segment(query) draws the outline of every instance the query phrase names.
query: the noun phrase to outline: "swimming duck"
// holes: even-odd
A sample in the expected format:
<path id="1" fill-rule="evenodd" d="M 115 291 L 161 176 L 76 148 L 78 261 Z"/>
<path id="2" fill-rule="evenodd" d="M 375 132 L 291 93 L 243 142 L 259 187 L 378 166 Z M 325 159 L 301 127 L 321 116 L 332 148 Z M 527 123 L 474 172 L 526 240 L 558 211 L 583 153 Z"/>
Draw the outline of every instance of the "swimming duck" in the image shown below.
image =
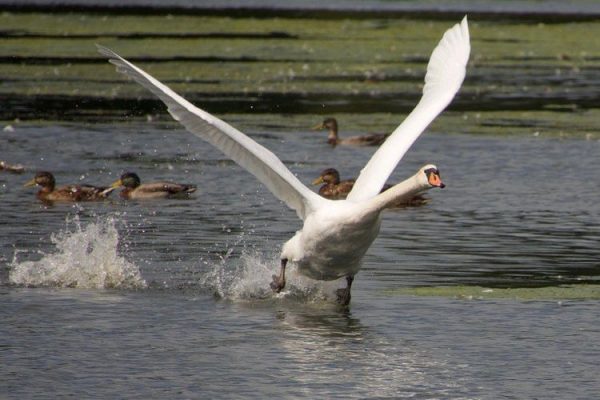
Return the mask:
<path id="1" fill-rule="evenodd" d="M 312 181 L 313 185 L 318 185 L 324 183 L 319 189 L 318 193 L 322 196 L 329 199 L 345 199 L 354 186 L 355 180 L 351 179 L 340 181 L 340 176 L 338 170 L 334 168 L 329 168 L 322 171 L 319 177 Z M 421 194 L 418 194 L 409 199 L 404 199 L 394 204 L 392 207 L 397 208 L 411 206 L 418 206 L 423 205 L 429 202 L 429 199 Z M 394 185 L 386 184 L 382 188 L 381 192 L 385 191 L 391 188 Z"/>
<path id="2" fill-rule="evenodd" d="M 415 108 L 378 149 L 361 172 L 346 200 L 331 200 L 323 198 L 301 183 L 276 155 L 243 133 L 224 121 L 195 106 L 143 70 L 107 48 L 98 45 L 98 50 L 117 66 L 117 71 L 128 76 L 160 98 L 167 105 L 169 113 L 189 131 L 211 144 L 253 175 L 279 199 L 295 211 L 303 223 L 302 229 L 283 245 L 280 255 L 280 275 L 274 275 L 270 285 L 273 291 L 280 292 L 286 287 L 286 267 L 288 262 L 296 265 L 298 273 L 316 280 L 332 280 L 346 278 L 347 287 L 337 291 L 338 304 L 349 305 L 351 287 L 356 273 L 361 269 L 361 260 L 379 233 L 381 223 L 382 211 L 398 200 L 411 197 L 428 189 L 442 186 L 437 166 L 426 165 L 409 178 L 380 194 L 382 187 L 403 156 L 431 122 L 446 108 L 460 88 L 465 77 L 470 48 L 468 25 L 466 17 L 460 23 L 447 30 L 433 52 L 428 65 L 421 99 Z"/>
<path id="3" fill-rule="evenodd" d="M 338 135 L 338 126 L 336 118 L 326 118 L 323 122 L 313 127 L 313 130 L 328 130 L 328 143 L 333 146 L 338 145 L 370 146 L 377 146 L 383 143 L 390 134 L 380 134 L 376 133 L 358 136 L 356 136 L 340 139 Z"/>
<path id="4" fill-rule="evenodd" d="M 340 181 L 340 176 L 338 171 L 334 168 L 329 168 L 322 171 L 319 177 L 312 182 L 313 185 L 318 185 L 323 184 L 319 189 L 318 193 L 322 196 L 329 199 L 345 199 L 349 192 L 351 191 L 355 181 L 354 179 Z"/>
<path id="5" fill-rule="evenodd" d="M 37 185 L 41 186 L 41 190 L 37 194 L 37 198 L 44 202 L 75 202 L 103 200 L 107 198 L 114 189 L 109 187 L 101 187 L 89 185 L 67 185 L 56 188 L 55 179 L 52 173 L 45 171 L 41 171 L 36 174 L 34 178 L 24 184 L 25 187 Z"/>
<path id="6" fill-rule="evenodd" d="M 23 173 L 25 169 L 22 164 L 11 164 L 7 163 L 4 161 L 0 161 L 0 171 L 5 171 L 15 173 Z"/>
<path id="7" fill-rule="evenodd" d="M 141 180 L 137 174 L 131 172 L 127 172 L 121 175 L 120 179 L 111 184 L 111 188 L 125 187 L 120 193 L 121 198 L 134 200 L 143 199 L 154 199 L 177 198 L 186 197 L 196 191 L 196 186 L 189 184 L 182 184 L 170 182 L 157 182 L 141 184 Z"/>

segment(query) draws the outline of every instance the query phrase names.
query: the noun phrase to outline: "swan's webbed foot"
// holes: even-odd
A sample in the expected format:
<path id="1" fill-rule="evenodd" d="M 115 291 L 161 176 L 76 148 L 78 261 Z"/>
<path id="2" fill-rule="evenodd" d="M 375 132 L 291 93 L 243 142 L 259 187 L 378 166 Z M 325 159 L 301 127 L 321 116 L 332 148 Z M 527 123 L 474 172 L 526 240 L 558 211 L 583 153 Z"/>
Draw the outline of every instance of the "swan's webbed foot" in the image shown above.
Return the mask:
<path id="1" fill-rule="evenodd" d="M 337 303 L 343 306 L 348 306 L 350 302 L 351 298 L 351 288 L 354 277 L 350 275 L 346 277 L 347 283 L 347 287 L 342 289 L 338 289 L 336 292 L 337 298 Z"/>
<path id="2" fill-rule="evenodd" d="M 281 292 L 284 288 L 285 286 L 285 279 L 282 279 L 282 277 L 277 275 L 272 275 L 273 280 L 270 284 L 271 289 L 275 292 L 277 293 Z"/>
<path id="3" fill-rule="evenodd" d="M 287 262 L 287 259 L 282 259 L 281 262 L 281 266 L 280 275 L 272 275 L 273 280 L 270 284 L 271 289 L 276 293 L 280 293 L 284 288 L 286 283 L 285 276 L 285 270 Z"/>

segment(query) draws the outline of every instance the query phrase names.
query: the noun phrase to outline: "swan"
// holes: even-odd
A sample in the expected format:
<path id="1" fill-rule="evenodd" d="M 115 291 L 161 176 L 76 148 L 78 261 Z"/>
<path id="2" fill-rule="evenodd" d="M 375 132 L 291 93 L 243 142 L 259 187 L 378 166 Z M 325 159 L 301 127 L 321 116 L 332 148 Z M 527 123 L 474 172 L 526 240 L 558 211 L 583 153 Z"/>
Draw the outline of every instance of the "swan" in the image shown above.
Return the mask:
<path id="1" fill-rule="evenodd" d="M 171 115 L 192 133 L 213 145 L 253 175 L 279 199 L 296 212 L 303 221 L 303 227 L 283 245 L 280 256 L 280 275 L 273 275 L 272 289 L 276 292 L 283 290 L 286 283 L 285 273 L 288 262 L 295 264 L 299 273 L 317 280 L 334 280 L 346 277 L 347 287 L 337 291 L 339 304 L 349 305 L 350 291 L 355 274 L 360 270 L 362 258 L 379 232 L 382 211 L 404 197 L 408 197 L 433 187 L 442 187 L 442 183 L 436 165 L 426 165 L 413 176 L 382 193 L 380 191 L 391 173 L 409 148 L 436 116 L 444 110 L 454 97 L 464 80 L 470 49 L 468 25 L 466 15 L 462 21 L 446 31 L 430 57 L 421 99 L 413 110 L 378 149 L 360 173 L 352 190 L 345 200 L 331 200 L 323 198 L 303 184 L 282 162 L 276 155 L 227 123 L 190 103 L 155 78 L 109 49 L 98 45 L 98 51 L 117 67 L 117 71 L 128 76 L 156 95 L 166 104 Z"/>

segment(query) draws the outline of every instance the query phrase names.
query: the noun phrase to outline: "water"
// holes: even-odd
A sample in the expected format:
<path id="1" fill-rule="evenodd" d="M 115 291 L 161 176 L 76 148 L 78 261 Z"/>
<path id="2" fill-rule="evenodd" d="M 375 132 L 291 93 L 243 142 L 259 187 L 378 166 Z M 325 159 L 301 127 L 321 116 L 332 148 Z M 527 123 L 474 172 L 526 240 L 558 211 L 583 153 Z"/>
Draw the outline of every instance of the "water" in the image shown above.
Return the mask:
<path id="1" fill-rule="evenodd" d="M 325 167 L 337 167 L 344 178 L 356 177 L 375 149 L 325 146 L 325 136 L 308 130 L 328 113 L 339 118 L 343 135 L 392 130 L 416 101 L 428 51 L 450 20 L 331 18 L 236 18 L 195 16 L 4 13 L 0 67 L 3 126 L 0 159 L 26 166 L 25 174 L 0 174 L 0 398 L 244 398 L 593 399 L 599 391 L 600 209 L 595 171 L 600 167 L 595 87 L 598 80 L 595 42 L 576 40 L 582 33 L 591 36 L 600 27 L 595 21 L 543 24 L 505 20 L 472 21 L 473 55 L 465 85 L 452 109 L 442 115 L 409 151 L 389 181 L 400 181 L 428 162 L 438 165 L 447 188 L 430 191 L 427 206 L 387 211 L 380 235 L 364 258 L 364 266 L 355 281 L 349 310 L 333 305 L 334 291 L 345 282 L 320 283 L 290 273 L 287 291 L 275 296 L 267 285 L 278 268 L 280 246 L 302 226 L 295 215 L 228 159 L 172 122 L 143 92 L 121 78 L 94 53 L 93 44 L 99 41 L 136 56 L 163 78 L 273 151 L 307 184 Z M 199 189 L 189 200 L 123 202 L 116 196 L 103 203 L 41 205 L 33 189 L 21 187 L 38 169 L 52 170 L 59 184 L 76 183 L 110 184 L 124 171 L 136 171 L 144 182 L 163 179 L 197 184 Z M 579 2 L 578 12 L 593 14 L 593 3 Z M 143 43 L 150 43 L 158 61 L 144 60 L 149 54 Z M 539 3 L 522 1 L 520 10 Z M 349 42 L 359 51 L 347 53 Z M 192 58 L 177 62 L 182 53 Z"/>
<path id="2" fill-rule="evenodd" d="M 14 262 L 10 265 L 9 282 L 16 285 L 39 287 L 40 286 L 90 288 L 145 288 L 146 284 L 140 275 L 139 269 L 125 259 L 118 255 L 117 248 L 119 236 L 113 218 L 108 218 L 98 223 L 90 223 L 86 227 L 82 227 L 77 216 L 66 225 L 74 225 L 74 230 L 67 230 L 51 235 L 50 240 L 56 248 L 56 252 L 48 253 L 40 251 L 42 258 L 37 261 L 19 261 L 19 252 L 15 251 Z"/>
<path id="3" fill-rule="evenodd" d="M 289 292 L 275 296 L 267 289 L 271 274 L 277 271 L 279 246 L 301 226 L 295 215 L 244 173 L 202 142 L 174 126 L 143 122 L 117 125 L 30 125 L 7 133 L 8 154 L 34 168 L 53 168 L 59 183 L 82 181 L 107 184 L 125 170 L 136 170 L 144 180 L 167 179 L 198 183 L 200 190 L 193 199 L 126 203 L 114 198 L 110 202 L 47 206 L 37 202 L 32 189 L 20 187 L 31 175 L 0 174 L 2 189 L 2 272 L 2 392 L 13 398 L 47 397 L 208 398 L 320 397 L 467 398 L 593 398 L 598 390 L 596 367 L 599 357 L 596 288 L 577 300 L 576 292 L 596 283 L 599 275 L 598 231 L 600 214 L 589 172 L 598 169 L 599 141 L 529 137 L 512 138 L 426 133 L 413 147 L 394 175 L 394 180 L 410 174 L 423 163 L 435 161 L 448 188 L 431 192 L 428 206 L 387 212 L 379 239 L 373 245 L 356 280 L 349 312 L 338 309 L 330 300 L 337 283 L 324 285 L 291 275 Z M 252 136 L 281 156 L 302 181 L 308 182 L 334 158 L 344 177 L 355 175 L 373 150 L 323 146 L 324 137 L 307 132 L 251 131 Z M 465 285 L 491 288 L 497 293 L 517 287 L 527 291 L 528 301 L 494 297 L 478 301 L 458 294 Z M 545 299 L 546 288 L 566 286 L 565 297 Z M 29 156 L 50 147 L 39 159 Z M 419 288 L 430 288 L 423 296 Z"/>

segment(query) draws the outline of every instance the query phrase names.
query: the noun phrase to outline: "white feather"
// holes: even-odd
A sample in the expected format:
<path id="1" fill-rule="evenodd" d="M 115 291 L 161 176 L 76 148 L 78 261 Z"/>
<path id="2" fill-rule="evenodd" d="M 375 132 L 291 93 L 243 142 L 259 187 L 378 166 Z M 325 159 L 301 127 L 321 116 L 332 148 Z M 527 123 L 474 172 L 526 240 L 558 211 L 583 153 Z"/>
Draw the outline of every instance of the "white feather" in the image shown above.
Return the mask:
<path id="1" fill-rule="evenodd" d="M 470 46 L 468 25 L 466 15 L 460 24 L 457 24 L 447 31 L 431 55 L 425 78 L 425 84 L 421 99 L 415 108 L 378 149 L 367 164 L 362 170 L 347 198 L 349 200 L 357 202 L 371 198 L 378 194 L 398 163 L 414 142 L 439 113 L 449 104 L 459 89 L 464 79 L 470 52 Z"/>
<path id="2" fill-rule="evenodd" d="M 187 130 L 208 142 L 220 150 L 238 164 L 250 172 L 279 199 L 295 210 L 300 218 L 304 220 L 307 213 L 322 203 L 323 199 L 300 182 L 279 159 L 270 151 L 227 123 L 193 105 L 156 79 L 141 69 L 126 60 L 108 48 L 97 45 L 99 52 L 109 58 L 111 63 L 117 65 L 117 71 L 128 76 L 156 95 L 168 106 L 168 110 L 175 120 L 179 121 Z"/>

